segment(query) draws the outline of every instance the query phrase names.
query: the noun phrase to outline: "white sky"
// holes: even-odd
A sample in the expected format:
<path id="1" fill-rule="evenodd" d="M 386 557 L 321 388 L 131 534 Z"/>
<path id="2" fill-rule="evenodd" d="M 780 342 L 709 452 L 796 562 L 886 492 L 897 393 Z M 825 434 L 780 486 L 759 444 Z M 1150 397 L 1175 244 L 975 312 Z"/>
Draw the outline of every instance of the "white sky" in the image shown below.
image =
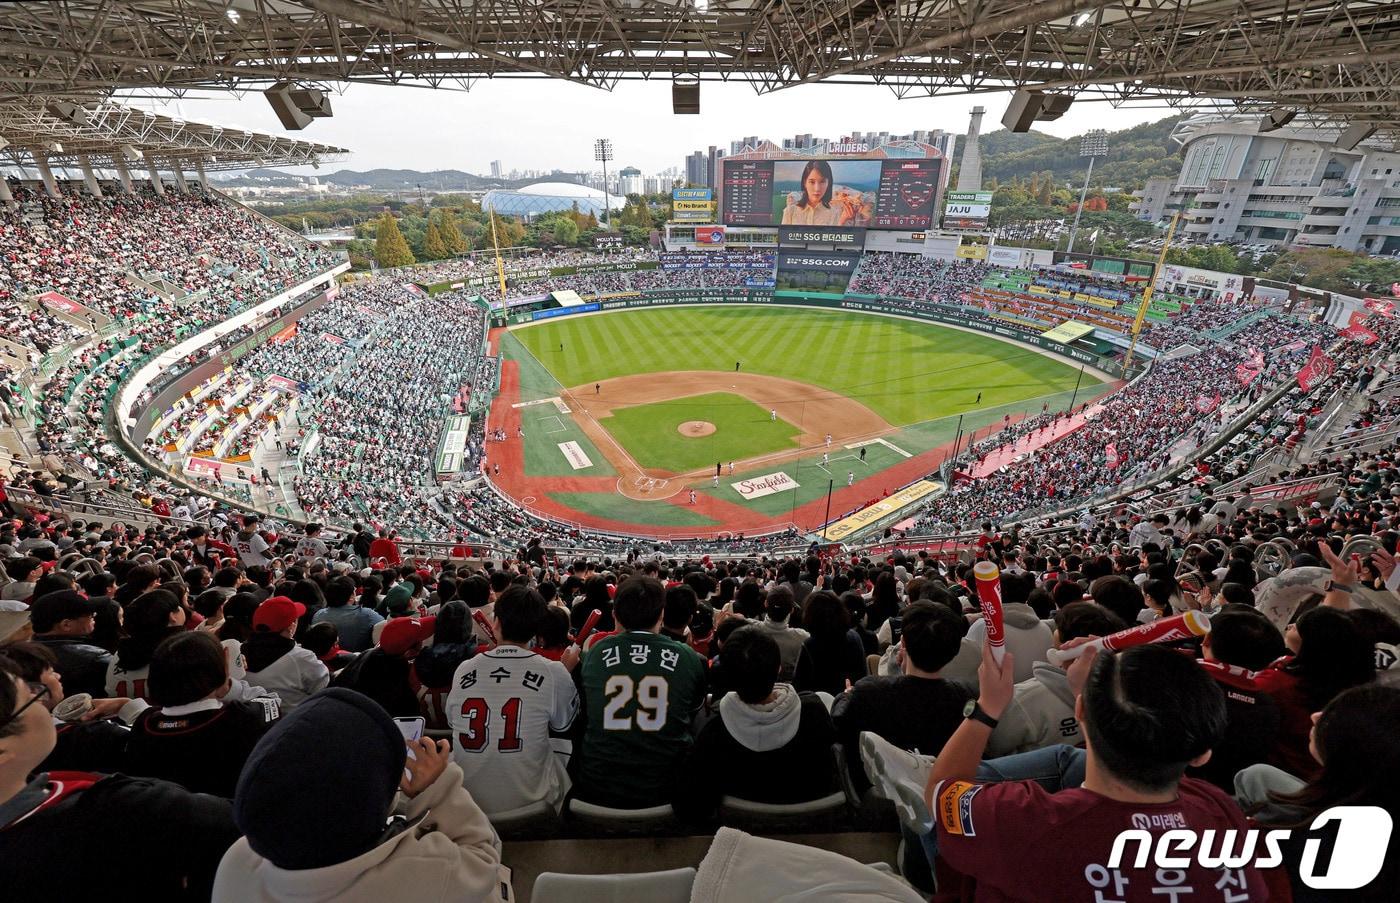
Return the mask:
<path id="1" fill-rule="evenodd" d="M 746 81 L 702 84 L 702 115 L 672 115 L 669 82 L 622 82 L 612 93 L 561 81 L 506 79 L 478 82 L 469 92 L 353 84 L 332 98 L 334 117 L 315 120 L 302 132 L 285 133 L 260 92 L 235 96 L 213 93 L 164 105 L 149 101 L 126 101 L 180 118 L 311 140 L 350 149 L 351 157 L 326 169 L 408 168 L 421 170 L 452 169 L 488 174 L 490 161 L 500 159 L 505 169 L 593 170 L 592 143 L 597 136 L 613 139 L 617 166 L 635 165 L 648 175 L 683 163 L 686 154 L 714 143 L 727 148 L 729 141 L 752 134 L 777 141 L 801 132 L 832 138 L 854 131 L 905 133 L 922 128 L 965 133 L 971 107 L 986 106 L 983 133 L 998 130 L 1010 93 L 897 100 L 889 89 L 880 86 L 810 85 L 759 96 Z M 1036 128 L 1057 136 L 1071 136 L 1092 128 L 1123 129 L 1173 114 L 1163 106 L 1116 109 L 1107 103 L 1080 101 L 1057 122 L 1037 124 Z"/>

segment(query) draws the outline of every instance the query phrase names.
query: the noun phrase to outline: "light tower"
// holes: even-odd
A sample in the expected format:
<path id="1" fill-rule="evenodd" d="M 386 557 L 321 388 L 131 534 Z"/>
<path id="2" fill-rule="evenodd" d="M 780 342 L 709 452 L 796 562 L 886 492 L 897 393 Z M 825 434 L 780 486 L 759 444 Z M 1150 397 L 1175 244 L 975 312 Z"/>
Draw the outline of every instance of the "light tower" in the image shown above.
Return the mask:
<path id="1" fill-rule="evenodd" d="M 1088 131 L 1081 139 L 1080 150 L 1080 156 L 1090 158 L 1069 238 L 1066 253 L 1073 253 L 1074 246 L 1081 215 L 1087 194 L 1087 190 L 1096 158 L 1107 154 L 1107 132 L 1101 129 Z"/>
<path id="2" fill-rule="evenodd" d="M 610 195 L 608 189 L 607 164 L 613 159 L 613 149 L 610 139 L 598 137 L 595 141 L 595 161 L 600 162 L 603 168 L 603 188 L 605 207 L 605 213 L 609 231 L 613 231 L 610 212 Z"/>

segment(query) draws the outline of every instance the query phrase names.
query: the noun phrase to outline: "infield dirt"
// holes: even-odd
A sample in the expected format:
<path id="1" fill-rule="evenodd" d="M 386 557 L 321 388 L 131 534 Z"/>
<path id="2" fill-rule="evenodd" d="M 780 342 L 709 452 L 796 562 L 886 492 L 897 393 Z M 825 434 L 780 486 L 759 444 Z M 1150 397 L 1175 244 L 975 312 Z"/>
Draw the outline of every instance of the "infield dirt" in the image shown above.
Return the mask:
<path id="1" fill-rule="evenodd" d="M 652 501 L 682 492 L 684 482 L 706 477 L 713 471 L 697 470 L 681 473 L 641 467 L 627 450 L 606 430 L 605 421 L 615 410 L 631 406 L 671 401 L 716 392 L 725 392 L 741 396 L 800 428 L 795 448 L 747 459 L 737 464 L 777 463 L 809 454 L 814 446 L 823 445 L 829 431 L 835 444 L 882 436 L 897 429 L 861 403 L 814 385 L 776 377 L 753 374 L 707 371 L 683 371 L 628 375 L 566 389 L 562 393 L 575 421 L 619 473 L 618 491 L 629 498 Z M 665 488 L 647 487 L 647 479 L 667 481 Z"/>

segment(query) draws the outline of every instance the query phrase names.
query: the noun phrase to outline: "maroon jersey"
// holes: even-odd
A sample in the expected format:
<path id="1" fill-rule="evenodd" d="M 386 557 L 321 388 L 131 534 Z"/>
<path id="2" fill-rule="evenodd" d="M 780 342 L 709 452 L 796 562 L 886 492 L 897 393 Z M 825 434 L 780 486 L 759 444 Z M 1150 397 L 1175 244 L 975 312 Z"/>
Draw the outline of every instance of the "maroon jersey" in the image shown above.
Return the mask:
<path id="1" fill-rule="evenodd" d="M 981 784 L 960 781 L 944 782 L 936 788 L 934 817 L 940 855 L 952 868 L 976 881 L 976 903 L 1053 900 L 1073 903 L 1259 903 L 1269 898 L 1262 876 L 1253 868 L 1206 868 L 1195 864 L 1183 869 L 1158 869 L 1150 856 L 1144 868 L 1133 868 L 1137 845 L 1131 843 L 1119 869 L 1108 868 L 1116 836 L 1127 830 L 1146 830 L 1156 836 L 1173 829 L 1246 831 L 1248 822 L 1231 798 L 1211 784 L 1188 778 L 1180 782 L 1178 798 L 1172 803 L 1148 804 L 1115 801 L 1082 787 L 1051 794 L 1033 781 Z"/>

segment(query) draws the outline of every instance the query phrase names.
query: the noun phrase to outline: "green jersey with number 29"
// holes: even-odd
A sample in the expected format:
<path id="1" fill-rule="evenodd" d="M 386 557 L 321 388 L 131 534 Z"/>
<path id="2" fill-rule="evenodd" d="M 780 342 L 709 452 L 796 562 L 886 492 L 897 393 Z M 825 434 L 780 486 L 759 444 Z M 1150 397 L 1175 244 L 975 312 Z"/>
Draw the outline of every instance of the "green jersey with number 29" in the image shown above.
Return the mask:
<path id="1" fill-rule="evenodd" d="M 583 690 L 587 713 L 587 729 L 579 764 L 577 795 L 588 802 L 620 808 L 640 808 L 669 802 L 677 773 L 692 743 L 691 724 L 705 693 L 705 663 L 699 654 L 686 645 L 654 633 L 633 630 L 598 641 L 583 657 Z"/>

